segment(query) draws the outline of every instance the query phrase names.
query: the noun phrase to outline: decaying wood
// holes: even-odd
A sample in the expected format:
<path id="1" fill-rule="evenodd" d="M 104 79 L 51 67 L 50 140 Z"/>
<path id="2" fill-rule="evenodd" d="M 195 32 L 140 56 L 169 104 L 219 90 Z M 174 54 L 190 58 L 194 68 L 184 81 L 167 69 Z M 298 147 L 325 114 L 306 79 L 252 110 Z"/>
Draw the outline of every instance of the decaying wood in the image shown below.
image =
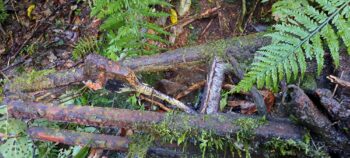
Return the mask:
<path id="1" fill-rule="evenodd" d="M 333 83 L 337 84 L 346 88 L 349 88 L 350 90 L 350 82 L 344 80 L 332 75 L 328 75 L 330 76 L 327 76 L 327 80 L 328 79 Z"/>
<path id="2" fill-rule="evenodd" d="M 235 51 L 235 56 L 238 61 L 245 63 L 252 60 L 254 55 L 255 51 L 259 48 L 270 43 L 270 38 L 264 36 L 263 37 L 264 33 L 257 34 L 252 34 L 245 36 L 234 37 L 229 39 L 224 39 L 200 45 L 182 48 L 180 48 L 162 53 L 150 56 L 143 56 L 130 59 L 122 61 L 121 65 L 129 68 L 136 72 L 146 72 L 165 71 L 171 69 L 184 67 L 188 67 L 192 65 L 195 65 L 208 62 L 210 57 L 215 54 L 219 51 L 224 51 L 229 48 Z"/>
<path id="3" fill-rule="evenodd" d="M 350 115 L 350 110 L 346 109 L 346 107 L 342 106 L 337 100 L 333 99 L 333 96 L 331 91 L 327 89 L 317 89 L 316 92 L 317 95 L 320 100 L 321 105 L 322 105 L 330 117 L 335 121 L 340 120 L 344 120 L 349 119 Z M 350 126 L 349 127 L 350 129 Z"/>
<path id="4" fill-rule="evenodd" d="M 262 115 L 267 115 L 267 109 L 264 100 L 263 96 L 262 96 L 256 88 L 256 87 L 253 86 L 249 92 L 252 97 L 253 100 L 257 108 L 259 114 Z M 229 62 L 230 62 L 233 68 L 233 72 L 239 79 L 243 79 L 244 75 L 243 71 L 240 67 L 239 63 L 238 62 L 234 56 L 232 56 L 233 53 L 229 52 L 233 50 L 228 50 L 226 54 L 227 54 Z"/>
<path id="5" fill-rule="evenodd" d="M 184 127 L 191 127 L 191 130 L 207 130 L 220 135 L 234 134 L 239 130 L 239 126 L 233 123 L 236 120 L 242 118 L 248 118 L 248 116 L 224 114 L 199 115 L 191 115 L 182 113 L 180 114 L 175 113 L 170 116 L 163 113 L 144 111 L 138 111 L 122 109 L 82 106 L 57 106 L 50 104 L 27 102 L 19 100 L 6 100 L 6 104 L 8 107 L 8 113 L 10 117 L 21 119 L 38 119 L 43 118 L 50 121 L 69 122 L 84 125 L 88 125 L 104 127 L 120 127 L 143 130 L 152 129 L 153 125 L 161 123 L 165 121 L 169 126 L 170 129 L 175 130 L 175 129 L 180 131 L 185 130 Z M 261 126 L 255 130 L 256 137 L 261 139 L 275 137 L 279 137 L 285 139 L 302 139 L 304 132 L 300 127 L 298 127 L 287 121 L 273 120 L 269 120 L 269 122 Z"/>
<path id="6" fill-rule="evenodd" d="M 338 131 L 334 128 L 332 123 L 326 116 L 321 113 L 309 98 L 303 91 L 303 90 L 296 86 L 290 84 L 287 91 L 283 97 L 283 102 L 284 106 L 289 113 L 297 118 L 300 123 L 322 138 L 328 145 L 328 146 L 337 147 L 340 151 L 344 149 L 350 149 L 350 143 L 347 137 Z"/>
<path id="7" fill-rule="evenodd" d="M 199 89 L 205 85 L 206 84 L 206 80 L 205 80 L 195 83 L 189 87 L 184 91 L 183 91 L 178 94 L 177 94 L 175 98 L 178 99 L 179 99 L 185 96 L 194 91 Z"/>
<path id="8" fill-rule="evenodd" d="M 205 113 L 210 114 L 217 113 L 219 107 L 221 96 L 221 92 L 223 81 L 225 76 L 224 75 L 226 67 L 226 65 L 221 58 L 215 56 L 210 67 L 209 73 L 207 76 L 207 80 L 206 85 L 204 91 L 203 98 L 201 102 L 200 114 L 201 113 Z"/>
<path id="9" fill-rule="evenodd" d="M 103 78 L 103 84 L 105 85 L 108 79 L 117 79 L 125 81 L 133 88 L 138 92 L 143 94 L 163 100 L 183 110 L 188 113 L 196 113 L 195 111 L 187 106 L 183 103 L 152 88 L 147 86 L 139 81 L 134 72 L 127 67 L 120 66 L 119 63 L 109 60 L 101 56 L 93 54 L 91 54 L 86 58 L 84 71 L 85 75 L 89 77 L 90 78 L 96 78 L 100 79 L 101 73 L 103 73 L 106 78 Z"/>
<path id="10" fill-rule="evenodd" d="M 111 150 L 127 151 L 130 140 L 124 137 L 108 135 L 101 134 L 87 133 L 79 132 L 68 130 L 58 129 L 54 129 L 38 127 L 32 127 L 27 130 L 28 135 L 32 138 L 32 139 L 37 140 L 56 142 L 69 145 L 75 145 L 86 146 L 86 145 L 93 148 L 99 148 Z"/>

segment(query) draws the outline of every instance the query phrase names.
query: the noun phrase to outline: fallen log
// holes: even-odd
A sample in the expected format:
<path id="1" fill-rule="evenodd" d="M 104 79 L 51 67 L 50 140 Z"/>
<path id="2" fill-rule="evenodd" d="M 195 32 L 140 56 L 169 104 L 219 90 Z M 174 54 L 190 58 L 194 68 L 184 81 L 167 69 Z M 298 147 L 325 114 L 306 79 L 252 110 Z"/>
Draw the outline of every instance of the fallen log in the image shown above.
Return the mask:
<path id="1" fill-rule="evenodd" d="M 210 58 L 216 54 L 225 53 L 226 49 L 229 48 L 235 50 L 236 55 L 238 60 L 243 62 L 244 61 L 251 60 L 254 55 L 255 51 L 259 48 L 270 43 L 270 38 L 263 36 L 266 33 L 259 33 L 255 34 L 251 34 L 246 36 L 239 36 L 227 39 L 223 39 L 205 44 L 177 49 L 154 55 L 150 56 L 143 56 L 130 59 L 121 62 L 120 65 L 127 67 L 131 69 L 136 72 L 147 72 L 164 71 L 176 68 L 186 67 L 203 63 L 207 63 L 210 59 Z"/>
<path id="2" fill-rule="evenodd" d="M 332 123 L 326 116 L 321 113 L 309 98 L 303 91 L 303 90 L 296 86 L 290 85 L 287 90 L 284 94 L 282 103 L 289 114 L 295 116 L 301 124 L 309 129 L 313 132 L 320 136 L 325 143 L 329 146 L 335 148 L 331 149 L 337 152 L 342 152 L 344 149 L 350 149 L 350 143 L 348 138 L 343 134 L 336 129 L 334 127 Z M 344 151 L 349 152 L 348 150 Z"/>
<path id="3" fill-rule="evenodd" d="M 46 128 L 40 127 L 30 127 L 27 131 L 28 136 L 34 140 L 46 141 L 59 143 L 69 145 L 74 145 L 85 146 L 96 149 L 113 150 L 124 152 L 128 151 L 130 143 L 132 143 L 130 139 L 126 137 L 116 136 L 101 134 L 88 133 L 69 130 L 57 129 Z M 178 146 L 170 147 L 164 145 L 163 149 L 157 146 L 152 146 L 148 149 L 147 154 L 150 155 L 160 156 L 167 157 L 177 157 L 193 155 L 195 154 L 200 155 L 198 151 L 193 153 L 182 151 Z"/>
<path id="4" fill-rule="evenodd" d="M 239 115 L 223 114 L 199 115 L 179 114 L 175 113 L 170 116 L 166 114 L 162 113 L 143 111 L 137 111 L 122 109 L 96 107 L 82 106 L 55 106 L 51 104 L 46 105 L 42 103 L 24 102 L 20 100 L 7 100 L 5 101 L 8 108 L 8 113 L 10 117 L 21 119 L 38 119 L 43 118 L 50 121 L 69 122 L 83 125 L 87 125 L 105 127 L 120 127 L 145 130 L 150 129 L 155 125 L 164 122 L 168 123 L 170 129 L 183 131 L 185 127 L 189 127 L 194 130 L 198 130 L 202 131 L 205 130 L 214 132 L 215 134 L 224 136 L 228 134 L 231 135 L 235 133 L 240 129 L 234 122 L 235 120 L 245 118 L 251 118 L 251 117 Z M 304 132 L 300 127 L 293 125 L 290 121 L 273 120 L 269 120 L 268 123 L 261 126 L 255 130 L 256 138 L 267 139 L 274 137 L 278 137 L 284 139 L 302 139 Z"/>
<path id="5" fill-rule="evenodd" d="M 112 150 L 127 151 L 130 140 L 125 137 L 116 136 L 100 134 L 88 133 L 79 132 L 68 130 L 58 129 L 54 129 L 38 127 L 32 127 L 27 130 L 28 135 L 33 139 L 36 140 L 55 142 L 70 145 L 74 145 L 87 146 L 89 147 L 103 149 Z"/>

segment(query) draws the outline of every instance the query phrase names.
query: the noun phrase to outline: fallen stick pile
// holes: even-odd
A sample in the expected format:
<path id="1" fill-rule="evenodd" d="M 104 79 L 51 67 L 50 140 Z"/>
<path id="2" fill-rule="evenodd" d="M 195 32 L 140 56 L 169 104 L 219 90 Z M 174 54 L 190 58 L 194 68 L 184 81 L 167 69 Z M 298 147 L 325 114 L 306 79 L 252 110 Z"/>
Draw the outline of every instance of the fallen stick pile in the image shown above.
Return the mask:
<path id="1" fill-rule="evenodd" d="M 105 87 L 107 80 L 118 80 L 126 82 L 133 90 L 145 95 L 155 97 L 168 103 L 182 110 L 187 113 L 174 113 L 171 117 L 172 122 L 168 123 L 170 128 L 185 132 L 184 126 L 189 126 L 193 129 L 211 131 L 218 135 L 224 136 L 236 134 L 241 128 L 232 122 L 241 118 L 250 118 L 252 117 L 235 114 L 218 114 L 221 87 L 224 79 L 224 74 L 233 70 L 233 74 L 240 79 L 244 76 L 241 67 L 247 67 L 243 63 L 251 63 L 254 53 L 258 48 L 269 43 L 270 39 L 260 34 L 255 34 L 214 42 L 210 44 L 178 49 L 157 55 L 141 57 L 118 62 L 114 62 L 93 54 L 87 57 L 83 66 L 70 70 L 52 73 L 29 85 L 15 85 L 15 90 L 10 83 L 5 86 L 5 102 L 8 107 L 8 116 L 19 119 L 46 119 L 50 121 L 66 122 L 92 126 L 128 128 L 140 131 L 150 132 L 153 126 L 169 120 L 167 114 L 145 111 L 138 111 L 121 109 L 83 106 L 60 106 L 56 103 L 42 103 L 33 98 L 38 90 L 51 90 L 70 86 L 90 80 L 90 84 L 96 87 Z M 201 84 L 206 85 L 205 92 L 201 107 L 198 112 L 177 99 L 168 96 L 144 84 L 136 77 L 135 73 L 147 71 L 148 72 L 161 71 L 200 64 L 207 63 L 211 57 L 213 59 L 207 81 Z M 349 139 L 340 131 L 332 127 L 332 122 L 320 112 L 306 94 L 297 87 L 289 86 L 284 96 L 283 104 L 290 114 L 294 114 L 304 126 L 321 136 L 320 141 L 326 143 L 329 150 L 340 154 L 342 149 L 349 149 Z M 28 130 L 28 134 L 34 139 L 57 142 L 72 145 L 85 145 L 95 148 L 126 151 L 131 140 L 125 137 L 93 134 L 64 130 L 59 130 L 37 127 L 33 127 Z M 289 121 L 268 117 L 268 123 L 254 129 L 255 137 L 254 141 L 263 142 L 275 138 L 301 140 L 305 133 L 304 129 Z M 266 115 L 267 111 L 261 94 L 254 88 L 250 93 L 258 110 L 259 114 Z M 227 56 L 233 68 L 227 68 L 225 60 Z M 222 50 L 224 56 L 218 56 L 217 50 Z M 343 111 L 341 119 L 349 115 Z M 173 107 L 162 107 L 168 111 Z M 53 94 L 46 97 L 58 97 Z M 316 71 L 312 68 L 309 72 Z M 332 115 L 337 115 L 333 111 Z"/>

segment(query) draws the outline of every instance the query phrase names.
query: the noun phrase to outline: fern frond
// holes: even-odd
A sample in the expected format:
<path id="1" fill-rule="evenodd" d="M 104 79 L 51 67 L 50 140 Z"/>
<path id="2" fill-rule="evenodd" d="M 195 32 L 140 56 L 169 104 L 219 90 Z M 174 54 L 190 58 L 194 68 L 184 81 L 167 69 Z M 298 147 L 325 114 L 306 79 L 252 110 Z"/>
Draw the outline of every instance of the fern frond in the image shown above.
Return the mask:
<path id="1" fill-rule="evenodd" d="M 6 12 L 3 0 L 0 0 L 0 23 L 4 22 L 8 16 L 8 14 Z"/>
<path id="2" fill-rule="evenodd" d="M 266 35 L 272 37 L 272 42 L 270 45 L 260 48 L 250 69 L 241 82 L 236 86 L 235 91 L 248 91 L 255 83 L 260 88 L 264 86 L 270 89 L 277 89 L 278 81 L 285 79 L 289 82 L 303 76 L 307 69 L 306 58 L 309 59 L 315 58 L 317 63 L 317 73 L 320 74 L 324 64 L 324 49 L 329 50 L 335 66 L 339 66 L 339 58 L 340 40 L 341 38 L 348 51 L 350 54 L 350 26 L 348 17 L 350 8 L 349 4 L 350 0 L 316 0 L 316 2 L 319 7 L 315 7 L 314 2 L 313 5 L 306 3 L 302 3 L 307 0 L 298 3 L 296 8 L 291 9 L 287 7 L 283 10 L 287 15 L 285 20 L 282 20 L 281 24 L 276 24 L 274 28 L 276 32 Z M 285 1 L 285 3 L 290 3 L 290 1 Z"/>
<path id="3" fill-rule="evenodd" d="M 167 44 L 167 42 L 163 36 L 170 34 L 159 26 L 150 22 L 150 19 L 169 16 L 168 14 L 160 11 L 156 11 L 153 6 L 157 5 L 166 6 L 172 6 L 164 0 L 120 0 L 116 1 L 102 0 L 96 0 L 94 7 L 92 9 L 92 15 L 96 16 L 104 21 L 100 28 L 100 29 L 106 33 L 108 45 L 106 49 L 102 54 L 113 60 L 117 60 L 119 56 L 134 56 L 146 54 L 153 54 L 159 50 L 157 46 L 149 46 L 157 42 Z M 152 34 L 147 31 L 151 30 Z M 150 41 L 155 41 L 153 42 L 147 43 Z"/>
<path id="4" fill-rule="evenodd" d="M 99 47 L 98 48 L 98 43 L 96 39 L 92 37 L 86 37 L 81 39 L 80 39 L 75 46 L 72 53 L 73 59 L 76 60 L 84 58 L 85 56 L 89 54 L 97 51 Z"/>

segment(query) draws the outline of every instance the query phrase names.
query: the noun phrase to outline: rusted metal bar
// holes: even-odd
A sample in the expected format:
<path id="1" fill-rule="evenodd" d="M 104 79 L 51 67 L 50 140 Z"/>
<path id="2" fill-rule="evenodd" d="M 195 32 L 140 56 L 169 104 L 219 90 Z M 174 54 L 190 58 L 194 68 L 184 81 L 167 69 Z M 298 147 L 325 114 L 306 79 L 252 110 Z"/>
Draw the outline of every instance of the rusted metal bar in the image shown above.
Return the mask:
<path id="1" fill-rule="evenodd" d="M 191 127 L 191 129 L 204 130 L 208 130 L 220 135 L 234 134 L 239 130 L 238 126 L 234 124 L 234 121 L 240 118 L 248 118 L 248 116 L 223 114 L 200 115 L 178 114 L 174 113 L 171 117 L 163 113 L 143 111 L 137 111 L 122 109 L 96 107 L 82 106 L 55 106 L 51 104 L 36 103 L 30 102 L 24 102 L 20 100 L 5 100 L 8 109 L 9 116 L 20 119 L 35 119 L 44 118 L 51 121 L 70 122 L 85 125 L 90 125 L 104 127 L 122 127 L 146 130 L 151 128 L 156 124 L 161 123 L 165 121 L 169 124 L 169 128 L 173 129 L 184 130 L 183 127 Z M 271 120 L 268 123 L 256 129 L 255 131 L 257 138 L 263 138 L 278 137 L 288 139 L 301 139 L 303 135 L 304 131 L 300 128 L 287 121 Z"/>
<path id="2" fill-rule="evenodd" d="M 322 137 L 329 147 L 330 146 L 336 148 L 340 151 L 344 149 L 350 149 L 350 142 L 348 138 L 336 129 L 334 127 L 332 123 L 326 116 L 321 113 L 309 98 L 304 92 L 303 90 L 298 87 L 294 85 L 290 85 L 287 90 L 284 94 L 283 98 L 283 102 L 284 106 L 288 113 L 296 117 L 300 123 L 309 129 L 313 132 Z"/>
<path id="3" fill-rule="evenodd" d="M 224 75 L 226 67 L 226 65 L 220 57 L 214 57 L 214 58 L 210 67 L 210 70 L 208 75 L 207 76 L 207 80 L 206 85 L 204 91 L 203 100 L 202 98 L 201 104 L 200 113 L 204 113 L 211 114 L 216 113 L 218 112 L 221 96 L 221 94 L 222 84 L 225 76 Z"/>
<path id="4" fill-rule="evenodd" d="M 75 145 L 86 146 L 94 148 L 98 148 L 112 150 L 127 151 L 129 142 L 131 141 L 125 137 L 116 136 L 100 134 L 88 133 L 79 132 L 68 130 L 58 129 L 54 129 L 38 127 L 32 127 L 27 130 L 28 135 L 33 139 L 37 140 L 55 142 L 70 145 Z"/>

